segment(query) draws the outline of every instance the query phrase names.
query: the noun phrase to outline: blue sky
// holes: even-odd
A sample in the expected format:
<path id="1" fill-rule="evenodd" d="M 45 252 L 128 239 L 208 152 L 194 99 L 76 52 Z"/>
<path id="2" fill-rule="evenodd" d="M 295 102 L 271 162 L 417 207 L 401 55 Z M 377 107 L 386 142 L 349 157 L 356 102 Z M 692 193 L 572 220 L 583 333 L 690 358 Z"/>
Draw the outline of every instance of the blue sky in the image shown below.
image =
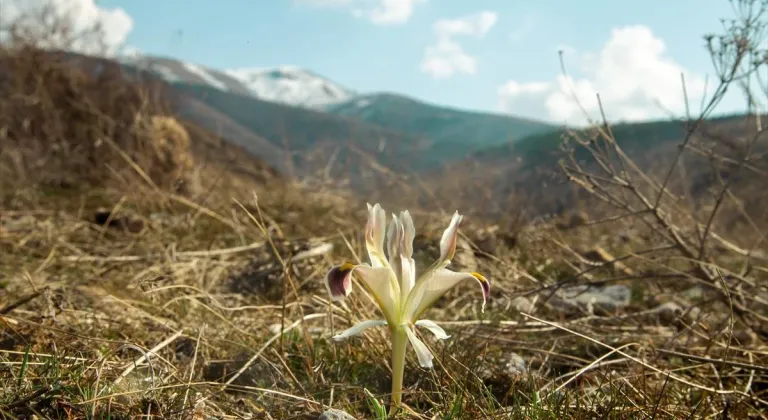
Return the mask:
<path id="1" fill-rule="evenodd" d="M 428 101 L 463 108 L 492 111 L 503 111 L 537 118 L 563 120 L 577 118 L 558 91 L 558 49 L 566 47 L 566 61 L 576 89 L 592 100 L 594 91 L 609 96 L 608 103 L 615 106 L 614 118 L 643 119 L 664 114 L 651 102 L 663 95 L 662 102 L 678 114 L 681 108 L 679 84 L 679 71 L 689 73 L 694 92 L 703 87 L 703 75 L 711 72 L 711 64 L 704 47 L 703 34 L 722 30 L 719 18 L 734 16 L 728 0 L 654 0 L 634 1 L 584 0 L 580 1 L 546 0 L 525 2 L 509 0 L 239 0 L 215 2 L 196 0 L 103 0 L 98 5 L 105 9 L 122 8 L 134 22 L 126 42 L 144 53 L 173 57 L 217 68 L 268 67 L 291 64 L 310 69 L 342 85 L 362 92 L 394 91 Z M 429 49 L 435 57 L 431 73 L 423 64 Z M 386 4 L 404 9 L 375 14 Z M 740 105 L 733 101 L 725 104 L 725 112 Z"/>

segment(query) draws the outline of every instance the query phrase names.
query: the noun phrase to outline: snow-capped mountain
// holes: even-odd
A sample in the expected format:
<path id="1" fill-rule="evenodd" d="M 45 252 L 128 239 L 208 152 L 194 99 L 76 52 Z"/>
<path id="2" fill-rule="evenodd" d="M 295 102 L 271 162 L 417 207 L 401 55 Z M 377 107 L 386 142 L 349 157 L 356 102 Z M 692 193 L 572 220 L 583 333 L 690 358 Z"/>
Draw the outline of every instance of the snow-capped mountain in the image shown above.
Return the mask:
<path id="1" fill-rule="evenodd" d="M 185 83 L 209 86 L 221 90 L 255 97 L 267 101 L 320 110 L 329 105 L 346 101 L 354 97 L 355 92 L 312 72 L 293 66 L 285 66 L 271 69 L 253 68 L 218 70 L 195 64 L 167 58 L 134 55 L 122 57 L 121 61 L 124 65 L 142 68 L 153 72 L 170 83 Z"/>
<path id="2" fill-rule="evenodd" d="M 284 66 L 273 69 L 235 69 L 225 70 L 226 74 L 241 81 L 261 99 L 293 105 L 305 106 L 312 108 L 321 108 L 330 104 L 343 102 L 354 97 L 356 93 L 307 70 L 292 66 Z"/>

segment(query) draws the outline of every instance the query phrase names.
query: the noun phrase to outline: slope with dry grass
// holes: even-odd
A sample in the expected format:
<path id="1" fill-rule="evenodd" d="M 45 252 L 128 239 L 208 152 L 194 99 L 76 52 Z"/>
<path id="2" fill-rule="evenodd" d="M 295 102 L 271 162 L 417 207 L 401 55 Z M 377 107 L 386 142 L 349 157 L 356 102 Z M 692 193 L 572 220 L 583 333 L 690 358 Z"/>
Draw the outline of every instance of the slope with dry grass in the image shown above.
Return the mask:
<path id="1" fill-rule="evenodd" d="M 366 419 L 375 416 L 370 406 L 387 400 L 389 343 L 384 330 L 375 330 L 344 344 L 333 344 L 329 336 L 359 320 L 377 316 L 371 300 L 359 287 L 346 305 L 330 304 L 321 279 L 331 262 L 362 255 L 363 205 L 338 204 L 337 198 L 267 186 L 254 198 L 231 201 L 242 193 L 229 189 L 213 192 L 205 208 L 163 204 L 140 194 L 101 197 L 114 203 L 113 219 L 124 223 L 94 224 L 77 213 L 45 210 L 64 207 L 48 200 L 4 210 L 2 243 L 2 389 L 0 411 L 11 417 L 35 413 L 40 417 L 134 417 L 142 414 L 165 418 L 252 416 L 259 418 L 313 418 L 331 405 Z M 759 417 L 766 407 L 766 340 L 730 311 L 722 292 L 729 290 L 735 306 L 739 288 L 766 279 L 758 272 L 748 273 L 742 286 L 727 278 L 728 289 L 700 288 L 700 279 L 634 220 L 620 220 L 599 228 L 562 231 L 547 225 L 533 225 L 517 232 L 517 244 L 510 243 L 491 227 L 466 223 L 462 230 L 470 240 L 461 244 L 454 267 L 481 271 L 493 280 L 493 295 L 485 316 L 479 313 L 477 292 L 470 284 L 448 295 L 428 316 L 441 322 L 453 337 L 445 342 L 426 341 L 436 354 L 436 369 L 423 372 L 409 354 L 403 418 L 428 418 L 438 415 L 454 418 L 682 418 L 727 412 L 735 418 Z M 627 307 L 575 304 L 566 312 L 559 290 L 579 284 L 599 289 L 606 284 L 629 285 L 634 291 Z M 417 212 L 416 258 L 420 264 L 437 256 L 437 240 L 447 218 Z M 606 261 L 582 257 L 597 242 L 625 264 L 631 276 Z M 618 230 L 634 232 L 625 240 L 610 233 Z M 138 230 L 124 228 L 132 220 L 142 221 Z"/>
<path id="2" fill-rule="evenodd" d="M 512 204 L 529 209 L 528 217 L 562 213 L 587 199 L 590 194 L 578 193 L 561 169 L 559 163 L 573 154 L 575 161 L 594 167 L 589 149 L 581 146 L 585 144 L 605 148 L 600 143 L 603 136 L 597 128 L 567 130 L 529 137 L 518 142 L 481 152 L 461 162 L 449 164 L 437 171 L 422 176 L 425 183 L 433 188 L 431 194 L 441 197 L 456 197 L 456 201 L 482 201 L 485 216 L 496 216 Z M 717 183 L 715 173 L 719 172 L 726 177 L 747 150 L 748 140 L 756 135 L 754 117 L 747 114 L 703 119 L 691 133 L 683 161 L 676 165 L 675 187 L 689 199 L 696 201 L 705 200 L 710 193 L 709 186 Z M 681 144 L 688 136 L 688 127 L 696 121 L 672 120 L 614 125 L 610 126 L 610 136 L 642 171 L 657 179 L 664 178 Z M 763 141 L 758 141 L 751 152 L 748 172 L 755 176 L 743 178 L 738 184 L 740 188 L 750 188 L 756 194 L 753 206 L 756 210 L 766 198 L 761 188 L 768 148 Z M 452 182 L 444 182 L 448 174 L 454 175 Z"/>
<path id="3" fill-rule="evenodd" d="M 27 115 L 2 106 L 3 182 L 11 182 L 0 208 L 0 413 L 3 417 L 74 418 L 315 418 L 331 406 L 364 418 L 377 418 L 388 398 L 390 345 L 386 329 L 372 329 L 349 341 L 335 344 L 329 337 L 361 320 L 378 317 L 371 296 L 359 287 L 344 304 L 330 302 L 322 280 L 332 262 L 364 260 L 364 198 L 340 190 L 309 189 L 274 178 L 235 147 L 197 127 L 180 121 L 189 138 L 190 160 L 158 152 L 156 125 L 170 127 L 166 113 L 150 111 L 145 102 L 130 112 L 109 106 L 67 110 L 65 105 L 94 101 L 96 78 L 55 68 L 53 80 L 78 81 L 74 91 L 33 83 L 36 98 L 66 98 L 52 107 L 45 101 L 21 101 L 30 95 L 6 96 L 31 110 Z M 478 293 L 470 283 L 450 292 L 426 315 L 447 328 L 450 340 L 424 340 L 435 354 L 435 369 L 422 371 L 409 350 L 401 418 L 483 419 L 488 418 L 765 418 L 768 411 L 768 272 L 763 231 L 752 213 L 745 210 L 737 241 L 728 239 L 729 224 L 717 214 L 738 212 L 738 194 L 752 194 L 752 180 L 740 172 L 754 170 L 753 145 L 764 140 L 761 125 L 746 126 L 744 142 L 727 141 L 743 153 L 731 155 L 712 145 L 713 156 L 737 160 L 719 168 L 706 188 L 715 191 L 709 208 L 684 205 L 677 188 L 688 185 L 650 177 L 625 153 L 609 127 L 596 127 L 593 143 L 575 133 L 571 141 L 582 158 L 565 161 L 562 169 L 577 186 L 604 203 L 573 226 L 524 222 L 508 212 L 490 222 L 467 218 L 452 268 L 483 272 L 492 282 L 492 298 L 481 314 Z M 417 230 L 414 258 L 420 268 L 439 254 L 438 241 L 449 216 L 412 207 Z M 110 134 L 114 153 L 62 144 L 73 162 L 62 160 L 56 146 L 76 132 L 80 143 Z M 176 180 L 189 167 L 183 162 L 192 162 L 198 186 L 185 191 Z M 458 210 L 482 213 L 484 202 L 464 200 Z M 80 189 L 49 182 L 66 174 Z M 53 72 L 30 73 L 30 80 L 47 80 Z M 164 141 L 185 144 L 171 140 L 180 130 L 169 129 Z M 23 115 L 37 116 L 35 126 L 24 122 Z M 388 211 L 398 210 L 392 200 L 382 202 Z M 62 111 L 79 118 L 56 118 Z M 82 126 L 80 118 L 99 115 Z M 678 155 L 667 158 L 676 169 Z"/>

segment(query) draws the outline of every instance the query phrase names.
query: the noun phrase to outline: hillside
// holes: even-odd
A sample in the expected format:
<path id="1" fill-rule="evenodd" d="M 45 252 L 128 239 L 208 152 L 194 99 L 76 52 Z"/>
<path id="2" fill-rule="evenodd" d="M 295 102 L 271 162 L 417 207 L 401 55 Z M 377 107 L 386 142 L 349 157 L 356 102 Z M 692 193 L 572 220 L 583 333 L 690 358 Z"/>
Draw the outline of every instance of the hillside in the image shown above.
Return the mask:
<path id="1" fill-rule="evenodd" d="M 348 185 L 359 191 L 376 191 L 394 171 L 406 173 L 426 166 L 424 160 L 435 159 L 433 154 L 422 152 L 430 146 L 426 141 L 391 130 L 361 121 L 259 99 L 250 94 L 239 94 L 200 84 L 180 82 L 170 83 L 156 72 L 123 63 L 71 53 L 56 52 L 50 54 L 59 62 L 82 70 L 98 78 L 108 71 L 120 77 L 156 87 L 153 92 L 154 100 L 165 103 L 174 114 L 225 140 L 230 144 L 263 161 L 283 175 L 316 182 Z"/>
<path id="2" fill-rule="evenodd" d="M 18 50 L 0 50 L 0 121 L 3 127 L 0 143 L 0 185 L 5 186 L 1 198 L 8 199 L 26 188 L 61 186 L 79 191 L 83 188 L 114 186 L 125 183 L 137 176 L 161 189 L 175 190 L 183 182 L 182 192 L 193 193 L 210 180 L 201 180 L 202 174 L 228 174 L 233 177 L 243 177 L 253 183 L 279 182 L 280 150 L 270 148 L 269 143 L 252 135 L 247 142 L 233 142 L 221 135 L 246 135 L 230 119 L 192 99 L 178 96 L 164 81 L 151 74 L 126 74 L 115 61 L 69 53 L 23 48 Z"/>
<path id="3" fill-rule="evenodd" d="M 544 122 L 505 115 L 468 111 L 433 105 L 400 95 L 381 93 L 380 94 L 360 95 L 345 102 L 326 106 L 326 111 L 333 114 L 347 116 L 430 140 L 433 145 L 432 152 L 440 157 L 431 164 L 432 168 L 453 160 L 466 158 L 469 154 L 519 140 L 531 135 L 555 131 L 557 126 Z"/>
<path id="4" fill-rule="evenodd" d="M 251 89 L 233 83 L 226 88 L 194 79 L 194 74 L 171 84 L 179 114 L 221 135 L 251 153 L 264 159 L 280 172 L 314 180 L 319 174 L 323 182 L 340 183 L 373 197 L 386 197 L 393 202 L 407 204 L 438 201 L 448 205 L 450 200 L 485 202 L 481 207 L 487 215 L 520 210 L 530 217 L 574 212 L 574 203 L 584 201 L 585 194 L 566 180 L 557 164 L 565 155 L 560 149 L 564 132 L 548 124 L 506 116 L 462 111 L 430 105 L 402 96 L 387 94 L 361 95 L 347 101 L 324 107 L 324 112 L 256 98 Z M 620 146 L 641 168 L 661 179 L 686 131 L 685 123 L 673 121 L 616 124 L 611 129 Z M 709 194 L 713 180 L 710 163 L 699 154 L 688 158 L 687 181 L 674 181 L 679 192 L 690 190 L 695 197 Z M 733 130 L 738 117 L 722 117 L 706 121 L 707 130 Z M 575 161 L 589 161 L 590 155 L 586 148 L 575 148 Z M 691 144 L 704 148 L 705 140 L 697 137 Z M 226 80 L 227 74 L 209 70 L 221 80 Z M 171 70 L 176 61 L 170 60 L 164 65 Z M 514 132 L 521 133 L 522 138 L 508 138 Z M 594 138 L 595 132 L 579 134 Z"/>
<path id="5" fill-rule="evenodd" d="M 510 116 L 453 109 L 430 104 L 396 94 L 360 94 L 304 69 L 287 66 L 274 69 L 241 69 L 219 70 L 168 58 L 139 57 L 121 59 L 125 67 L 150 71 L 161 77 L 175 88 L 198 99 L 252 131 L 253 135 L 267 138 L 276 147 L 285 148 L 286 133 L 278 133 L 273 118 L 276 114 L 285 122 L 283 130 L 290 130 L 293 152 L 303 153 L 313 147 L 336 147 L 339 143 L 350 142 L 368 152 L 379 156 L 379 163 L 394 169 L 406 167 L 415 171 L 434 169 L 452 161 L 463 159 L 474 152 L 520 139 L 528 135 L 556 130 L 556 125 Z"/>
<path id="6" fill-rule="evenodd" d="M 577 140 L 588 143 L 595 151 L 610 151 L 604 136 L 593 129 L 568 132 L 562 131 L 533 135 L 518 141 L 480 151 L 465 160 L 451 164 L 424 176 L 439 196 L 462 196 L 461 200 L 479 200 L 487 204 L 484 208 L 487 215 L 508 211 L 512 202 L 519 209 L 522 204 L 530 217 L 571 212 L 579 209 L 573 206 L 589 195 L 568 181 L 559 163 L 572 168 L 577 164 L 584 170 L 599 172 L 600 168 L 592 153 L 585 147 L 579 146 Z M 712 118 L 703 121 L 694 132 L 682 157 L 683 170 L 676 170 L 670 180 L 670 187 L 680 196 L 694 201 L 691 205 L 700 205 L 712 197 L 712 191 L 717 189 L 720 178 L 741 172 L 735 170 L 748 148 L 748 140 L 755 137 L 754 121 L 743 115 Z M 630 160 L 659 183 L 665 178 L 688 131 L 686 123 L 679 121 L 654 121 L 638 123 L 625 123 L 611 126 L 612 137 Z M 750 165 L 740 176 L 745 177 L 750 170 L 759 172 L 767 168 L 766 153 L 768 149 L 765 142 L 757 141 L 751 151 Z M 739 182 L 740 193 L 753 192 L 749 207 L 756 211 L 765 198 L 757 177 L 752 184 L 748 177 Z M 619 159 L 612 152 L 605 162 L 619 168 Z M 446 173 L 455 175 L 450 182 L 446 182 Z"/>
<path id="7" fill-rule="evenodd" d="M 424 167 L 431 155 L 425 151 L 429 145 L 424 141 L 399 132 L 356 120 L 261 100 L 248 95 L 238 95 L 207 86 L 178 83 L 173 85 L 174 89 L 205 104 L 269 141 L 275 147 L 280 147 L 289 152 L 297 174 L 306 175 L 325 167 L 332 155 L 338 164 L 331 169 L 335 176 L 348 177 L 353 174 L 370 159 L 391 169 L 399 170 Z"/>
<path id="8" fill-rule="evenodd" d="M 163 86 L 157 93 L 178 116 L 223 139 L 234 147 L 268 163 L 270 167 L 284 175 L 294 175 L 311 183 L 346 185 L 355 191 L 406 205 L 428 201 L 453 206 L 467 200 L 485 203 L 481 208 L 487 216 L 510 211 L 523 211 L 530 217 L 575 211 L 574 203 L 584 200 L 584 193 L 567 182 L 557 163 L 565 156 L 560 148 L 564 133 L 549 126 L 525 120 L 445 109 L 392 95 L 375 95 L 333 107 L 328 113 L 259 99 L 250 94 L 240 94 L 203 84 L 178 81 L 170 84 L 155 73 L 122 64 L 124 76 Z M 685 123 L 673 121 L 616 124 L 611 130 L 619 145 L 642 169 L 661 179 L 686 131 Z M 714 182 L 710 162 L 700 153 L 687 158 L 687 180 L 673 183 L 680 194 L 686 191 L 693 198 L 708 194 Z M 531 129 L 536 134 L 482 148 L 475 142 L 453 142 L 455 133 L 467 130 L 478 134 L 500 132 L 501 127 Z M 701 129 L 743 137 L 747 135 L 739 116 L 708 119 Z M 98 75 L 115 63 L 68 53 L 69 64 L 81 66 Z M 704 151 L 714 146 L 700 132 L 690 144 Z M 588 149 L 577 147 L 574 156 L 577 162 L 590 161 Z M 377 123 L 396 120 L 406 128 L 400 132 Z M 718 149 L 736 159 L 734 149 L 719 145 Z M 440 141 L 418 133 L 444 133 Z M 593 131 L 576 134 L 595 139 Z"/>
<path id="9" fill-rule="evenodd" d="M 56 61 L 82 70 L 96 77 L 101 76 L 106 71 L 113 72 L 115 77 L 124 78 L 150 87 L 156 101 L 162 102 L 176 115 L 184 118 L 208 132 L 225 139 L 233 146 L 245 151 L 252 157 L 269 163 L 270 167 L 285 175 L 287 156 L 282 147 L 276 147 L 265 138 L 242 126 L 228 116 L 194 98 L 177 91 L 173 87 L 167 80 L 156 73 L 138 67 L 121 65 L 111 60 L 76 53 L 59 51 L 47 53 Z"/>
<path id="10" fill-rule="evenodd" d="M 267 162 L 282 174 L 305 178 L 325 169 L 332 157 L 337 164 L 331 166 L 328 176 L 346 181 L 349 177 L 357 182 L 356 186 L 362 187 L 360 173 L 373 163 L 393 167 L 417 167 L 421 165 L 411 156 L 428 156 L 420 153 L 412 154 L 402 151 L 420 147 L 419 141 L 397 132 L 372 125 L 303 108 L 260 99 L 237 80 L 219 72 L 209 74 L 226 85 L 211 85 L 195 80 L 204 70 L 189 72 L 190 66 L 174 60 L 158 59 L 138 66 L 121 62 L 121 74 L 129 79 L 163 86 L 156 94 L 167 102 L 176 114 L 224 138 L 230 143 Z M 103 65 L 116 65 L 112 62 L 78 54 L 67 53 L 62 55 L 68 64 L 99 74 Z M 385 150 L 383 144 L 390 145 Z"/>
<path id="11" fill-rule="evenodd" d="M 565 156 L 560 149 L 564 133 L 546 124 L 503 116 L 452 110 L 426 104 L 404 97 L 386 94 L 369 95 L 329 107 L 324 112 L 258 99 L 246 87 L 238 90 L 234 84 L 226 90 L 205 83 L 179 81 L 170 84 L 155 71 L 147 72 L 123 63 L 123 73 L 135 79 L 145 79 L 165 86 L 162 95 L 178 116 L 220 136 L 233 145 L 266 162 L 278 172 L 317 182 L 344 185 L 372 197 L 381 197 L 405 205 L 427 201 L 456 205 L 468 200 L 486 203 L 481 207 L 487 216 L 510 211 L 524 211 L 531 217 L 572 212 L 575 204 L 583 199 L 584 193 L 567 182 L 557 163 Z M 685 123 L 673 121 L 618 124 L 612 127 L 612 133 L 623 150 L 643 169 L 662 177 L 686 131 Z M 678 189 L 699 196 L 708 192 L 713 182 L 710 164 L 700 154 L 688 158 L 688 180 L 675 184 Z M 711 119 L 702 126 L 710 131 L 722 131 L 742 137 L 746 135 L 738 116 Z M 511 131 L 533 132 L 523 138 L 501 141 L 501 133 Z M 99 70 L 101 61 L 75 55 L 74 63 L 90 63 L 91 71 Z M 591 158 L 586 148 L 575 148 L 575 161 L 587 161 Z M 691 144 L 703 149 L 712 145 L 699 136 Z M 457 133 L 464 133 L 474 141 L 458 141 Z M 578 135 L 595 138 L 596 132 L 587 132 Z M 175 61 L 163 64 L 170 68 Z M 398 129 L 391 128 L 395 121 Z"/>

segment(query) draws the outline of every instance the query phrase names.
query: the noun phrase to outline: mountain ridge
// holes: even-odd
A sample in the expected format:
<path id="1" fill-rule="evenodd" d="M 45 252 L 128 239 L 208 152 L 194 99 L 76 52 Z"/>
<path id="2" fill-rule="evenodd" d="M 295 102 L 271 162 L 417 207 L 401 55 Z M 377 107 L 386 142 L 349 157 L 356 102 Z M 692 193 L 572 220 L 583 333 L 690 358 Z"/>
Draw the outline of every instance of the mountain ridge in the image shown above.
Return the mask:
<path id="1" fill-rule="evenodd" d="M 558 126 L 545 122 L 501 114 L 463 110 L 447 106 L 435 105 L 407 96 L 389 93 L 374 93 L 361 95 L 348 101 L 327 106 L 326 111 L 336 115 L 343 115 L 407 133 L 411 135 L 428 137 L 441 147 L 448 148 L 445 157 L 452 160 L 465 158 L 470 154 L 484 149 L 520 140 L 530 135 L 558 131 Z"/>
<path id="2" fill-rule="evenodd" d="M 64 53 L 74 65 L 83 65 L 94 78 L 114 70 L 139 80 L 146 74 L 148 84 L 160 84 L 160 90 L 152 93 L 155 97 L 147 99 L 173 102 L 176 114 L 238 146 L 246 152 L 264 160 L 282 175 L 295 175 L 302 181 L 319 181 L 331 186 L 351 186 L 353 191 L 371 196 L 392 193 L 400 199 L 407 195 L 402 189 L 419 190 L 425 188 L 432 197 L 455 197 L 462 200 L 488 200 L 488 211 L 508 211 L 516 206 L 505 202 L 507 196 L 528 196 L 530 204 L 539 211 L 557 213 L 567 209 L 573 199 L 561 176 L 555 176 L 563 130 L 531 120 L 468 112 L 426 104 L 414 99 L 392 94 L 368 94 L 338 105 L 331 113 L 259 99 L 246 90 L 220 89 L 215 83 L 204 83 L 208 73 L 200 76 L 197 68 L 173 60 L 162 66 L 170 71 L 172 63 L 185 72 L 192 81 L 175 80 L 174 84 L 158 74 L 158 66 L 152 70 L 98 58 Z M 637 159 L 638 163 L 651 169 L 663 165 L 686 134 L 686 121 L 660 121 L 614 124 L 611 130 L 626 153 Z M 737 117 L 713 118 L 704 123 L 730 135 L 744 130 L 730 120 Z M 705 171 L 696 169 L 692 176 L 697 191 L 712 183 Z M 595 136 L 593 129 L 580 130 L 588 139 Z M 519 131 L 520 124 L 530 124 L 528 133 Z M 373 109 L 370 115 L 361 114 L 360 109 Z M 700 142 L 707 145 L 712 142 L 704 137 Z M 740 144 L 726 146 L 738 149 Z M 514 128 L 503 124 L 519 124 Z M 697 158 L 701 165 L 708 163 Z"/>
<path id="3" fill-rule="evenodd" d="M 235 93 L 254 96 L 264 100 L 289 105 L 313 109 L 320 109 L 324 106 L 334 102 L 347 100 L 356 94 L 353 90 L 345 87 L 313 71 L 290 65 L 268 68 L 253 67 L 225 69 L 218 69 L 169 57 L 151 56 L 137 56 L 135 57 L 122 57 L 118 60 L 125 65 L 136 67 L 153 72 L 172 84 L 177 83 L 202 84 Z"/>
<path id="4" fill-rule="evenodd" d="M 292 126 L 287 128 L 303 151 L 315 139 L 342 144 L 350 139 L 364 150 L 380 157 L 383 164 L 394 167 L 406 165 L 416 172 L 438 167 L 448 162 L 462 159 L 479 150 L 523 138 L 527 135 L 556 130 L 555 126 L 545 122 L 500 114 L 471 111 L 429 103 L 415 98 L 389 92 L 369 93 L 356 93 L 311 71 L 291 66 L 285 66 L 275 69 L 261 69 L 219 70 L 164 57 L 142 57 L 121 60 L 124 65 L 149 71 L 161 77 L 177 90 L 192 95 L 198 101 L 215 101 L 218 112 L 230 115 L 238 114 L 238 123 L 261 137 L 269 137 L 274 146 L 283 145 L 276 137 L 274 123 L 252 114 L 260 112 L 292 121 Z M 314 133 L 309 121 L 323 121 L 327 134 Z M 331 120 L 340 125 L 354 125 L 356 130 L 365 134 L 352 134 L 348 127 L 330 128 Z M 290 79 L 284 90 L 279 86 L 285 79 Z M 296 93 L 308 85 L 308 92 Z M 370 136 L 366 143 L 361 136 Z M 269 109 L 268 103 L 274 104 L 275 108 Z M 381 155 L 388 149 L 389 156 Z M 314 96 L 318 89 L 323 92 Z M 341 136 L 331 139 L 331 135 Z"/>

